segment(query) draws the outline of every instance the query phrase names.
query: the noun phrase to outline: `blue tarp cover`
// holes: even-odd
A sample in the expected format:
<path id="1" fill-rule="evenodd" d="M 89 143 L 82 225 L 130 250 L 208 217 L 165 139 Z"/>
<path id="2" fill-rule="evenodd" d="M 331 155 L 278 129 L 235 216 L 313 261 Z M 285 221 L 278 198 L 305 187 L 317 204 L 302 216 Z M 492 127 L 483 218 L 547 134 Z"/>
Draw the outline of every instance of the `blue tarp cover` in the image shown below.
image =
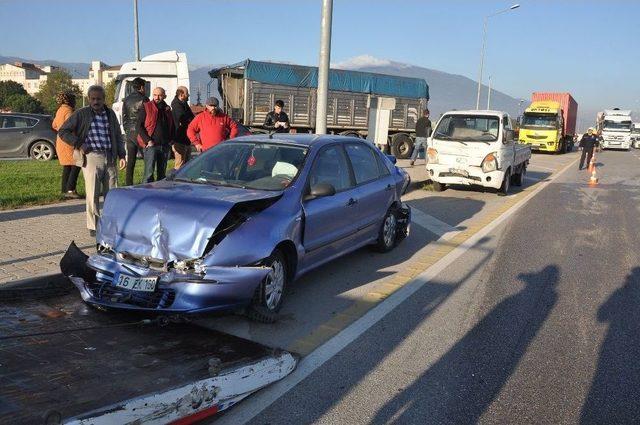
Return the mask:
<path id="1" fill-rule="evenodd" d="M 329 75 L 329 90 L 356 92 L 396 97 L 417 98 L 429 98 L 429 87 L 424 79 L 395 76 L 347 70 L 331 69 Z M 244 67 L 244 77 L 254 81 L 271 84 L 277 84 L 298 87 L 317 88 L 318 69 L 314 67 L 247 60 L 241 63 L 213 70 L 208 74 L 212 77 L 221 70 L 232 68 Z"/>

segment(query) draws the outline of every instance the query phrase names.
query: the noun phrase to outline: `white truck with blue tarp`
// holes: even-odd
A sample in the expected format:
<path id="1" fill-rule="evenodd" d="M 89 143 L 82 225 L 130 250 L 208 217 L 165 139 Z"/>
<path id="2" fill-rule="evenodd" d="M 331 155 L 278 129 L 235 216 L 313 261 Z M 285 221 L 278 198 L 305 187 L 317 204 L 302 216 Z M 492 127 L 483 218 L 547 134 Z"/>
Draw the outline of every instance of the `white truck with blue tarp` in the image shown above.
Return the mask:
<path id="1" fill-rule="evenodd" d="M 288 114 L 292 131 L 299 132 L 314 132 L 315 123 L 318 69 L 314 67 L 247 60 L 239 63 L 211 70 L 209 74 L 212 79 L 209 88 L 209 94 L 221 98 L 224 111 L 237 121 L 257 132 L 262 131 L 266 115 L 272 110 L 276 100 L 282 100 L 285 105 L 284 110 Z M 412 153 L 415 125 L 427 105 L 430 88 L 424 79 L 403 77 L 347 70 L 331 69 L 329 73 L 329 86 L 327 120 L 327 131 L 334 134 L 351 135 L 366 137 L 369 131 L 370 109 L 379 104 L 391 105 L 388 115 L 388 144 L 392 153 L 399 158 L 408 158 Z"/>

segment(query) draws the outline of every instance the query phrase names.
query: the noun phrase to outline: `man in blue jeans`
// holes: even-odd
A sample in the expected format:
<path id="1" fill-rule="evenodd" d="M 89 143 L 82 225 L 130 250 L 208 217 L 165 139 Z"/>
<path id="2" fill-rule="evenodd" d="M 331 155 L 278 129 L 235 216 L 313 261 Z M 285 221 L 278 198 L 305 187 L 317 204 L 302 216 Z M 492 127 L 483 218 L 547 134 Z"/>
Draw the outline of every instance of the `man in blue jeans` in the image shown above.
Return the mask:
<path id="1" fill-rule="evenodd" d="M 427 139 L 430 135 L 432 126 L 429 117 L 430 113 L 428 109 L 423 110 L 423 116 L 418 119 L 416 123 L 415 131 L 416 135 L 414 147 L 411 157 L 410 165 L 413 166 L 418 154 L 421 147 L 425 150 L 425 158 L 427 158 L 426 152 L 427 148 Z"/>
<path id="2" fill-rule="evenodd" d="M 138 113 L 138 123 L 137 127 L 138 135 L 138 143 L 144 150 L 144 173 L 143 182 L 146 183 L 164 179 L 166 175 L 166 169 L 171 145 L 174 141 L 175 131 L 175 127 L 170 107 L 165 102 L 166 95 L 164 89 L 160 87 L 156 87 L 153 91 L 152 101 L 143 103 Z M 154 167 L 156 172 L 155 180 L 154 177 Z"/>

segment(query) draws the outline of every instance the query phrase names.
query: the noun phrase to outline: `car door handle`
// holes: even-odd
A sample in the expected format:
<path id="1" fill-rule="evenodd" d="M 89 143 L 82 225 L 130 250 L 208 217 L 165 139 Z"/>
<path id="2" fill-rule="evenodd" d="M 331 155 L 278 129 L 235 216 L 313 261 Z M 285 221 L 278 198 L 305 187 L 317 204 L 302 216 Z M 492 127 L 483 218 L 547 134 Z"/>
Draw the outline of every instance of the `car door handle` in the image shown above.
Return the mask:
<path id="1" fill-rule="evenodd" d="M 346 206 L 352 206 L 358 203 L 357 199 L 351 198 L 350 198 L 347 203 Z"/>
<path id="2" fill-rule="evenodd" d="M 31 131 L 24 130 L 19 132 L 22 134 L 26 134 L 30 132 Z"/>

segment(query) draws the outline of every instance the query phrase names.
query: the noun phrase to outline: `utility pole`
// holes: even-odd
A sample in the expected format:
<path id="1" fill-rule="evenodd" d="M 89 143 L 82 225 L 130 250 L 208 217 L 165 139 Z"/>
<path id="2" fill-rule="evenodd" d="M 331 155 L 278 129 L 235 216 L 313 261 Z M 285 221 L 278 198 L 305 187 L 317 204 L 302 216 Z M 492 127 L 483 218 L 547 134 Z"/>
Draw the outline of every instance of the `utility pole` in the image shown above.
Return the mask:
<path id="1" fill-rule="evenodd" d="M 318 72 L 317 104 L 316 105 L 316 121 L 315 130 L 316 134 L 326 134 L 327 130 L 327 114 L 328 92 L 329 68 L 330 62 L 331 40 L 332 16 L 332 10 L 333 0 L 322 0 L 321 37 Z"/>
<path id="2" fill-rule="evenodd" d="M 134 38 L 135 56 L 135 60 L 140 62 L 139 34 L 138 33 L 138 11 L 137 0 L 133 0 L 134 12 Z"/>
<path id="3" fill-rule="evenodd" d="M 490 110 L 491 92 L 491 81 L 492 77 L 490 76 L 489 75 L 488 84 L 488 89 L 487 106 L 487 110 Z"/>

